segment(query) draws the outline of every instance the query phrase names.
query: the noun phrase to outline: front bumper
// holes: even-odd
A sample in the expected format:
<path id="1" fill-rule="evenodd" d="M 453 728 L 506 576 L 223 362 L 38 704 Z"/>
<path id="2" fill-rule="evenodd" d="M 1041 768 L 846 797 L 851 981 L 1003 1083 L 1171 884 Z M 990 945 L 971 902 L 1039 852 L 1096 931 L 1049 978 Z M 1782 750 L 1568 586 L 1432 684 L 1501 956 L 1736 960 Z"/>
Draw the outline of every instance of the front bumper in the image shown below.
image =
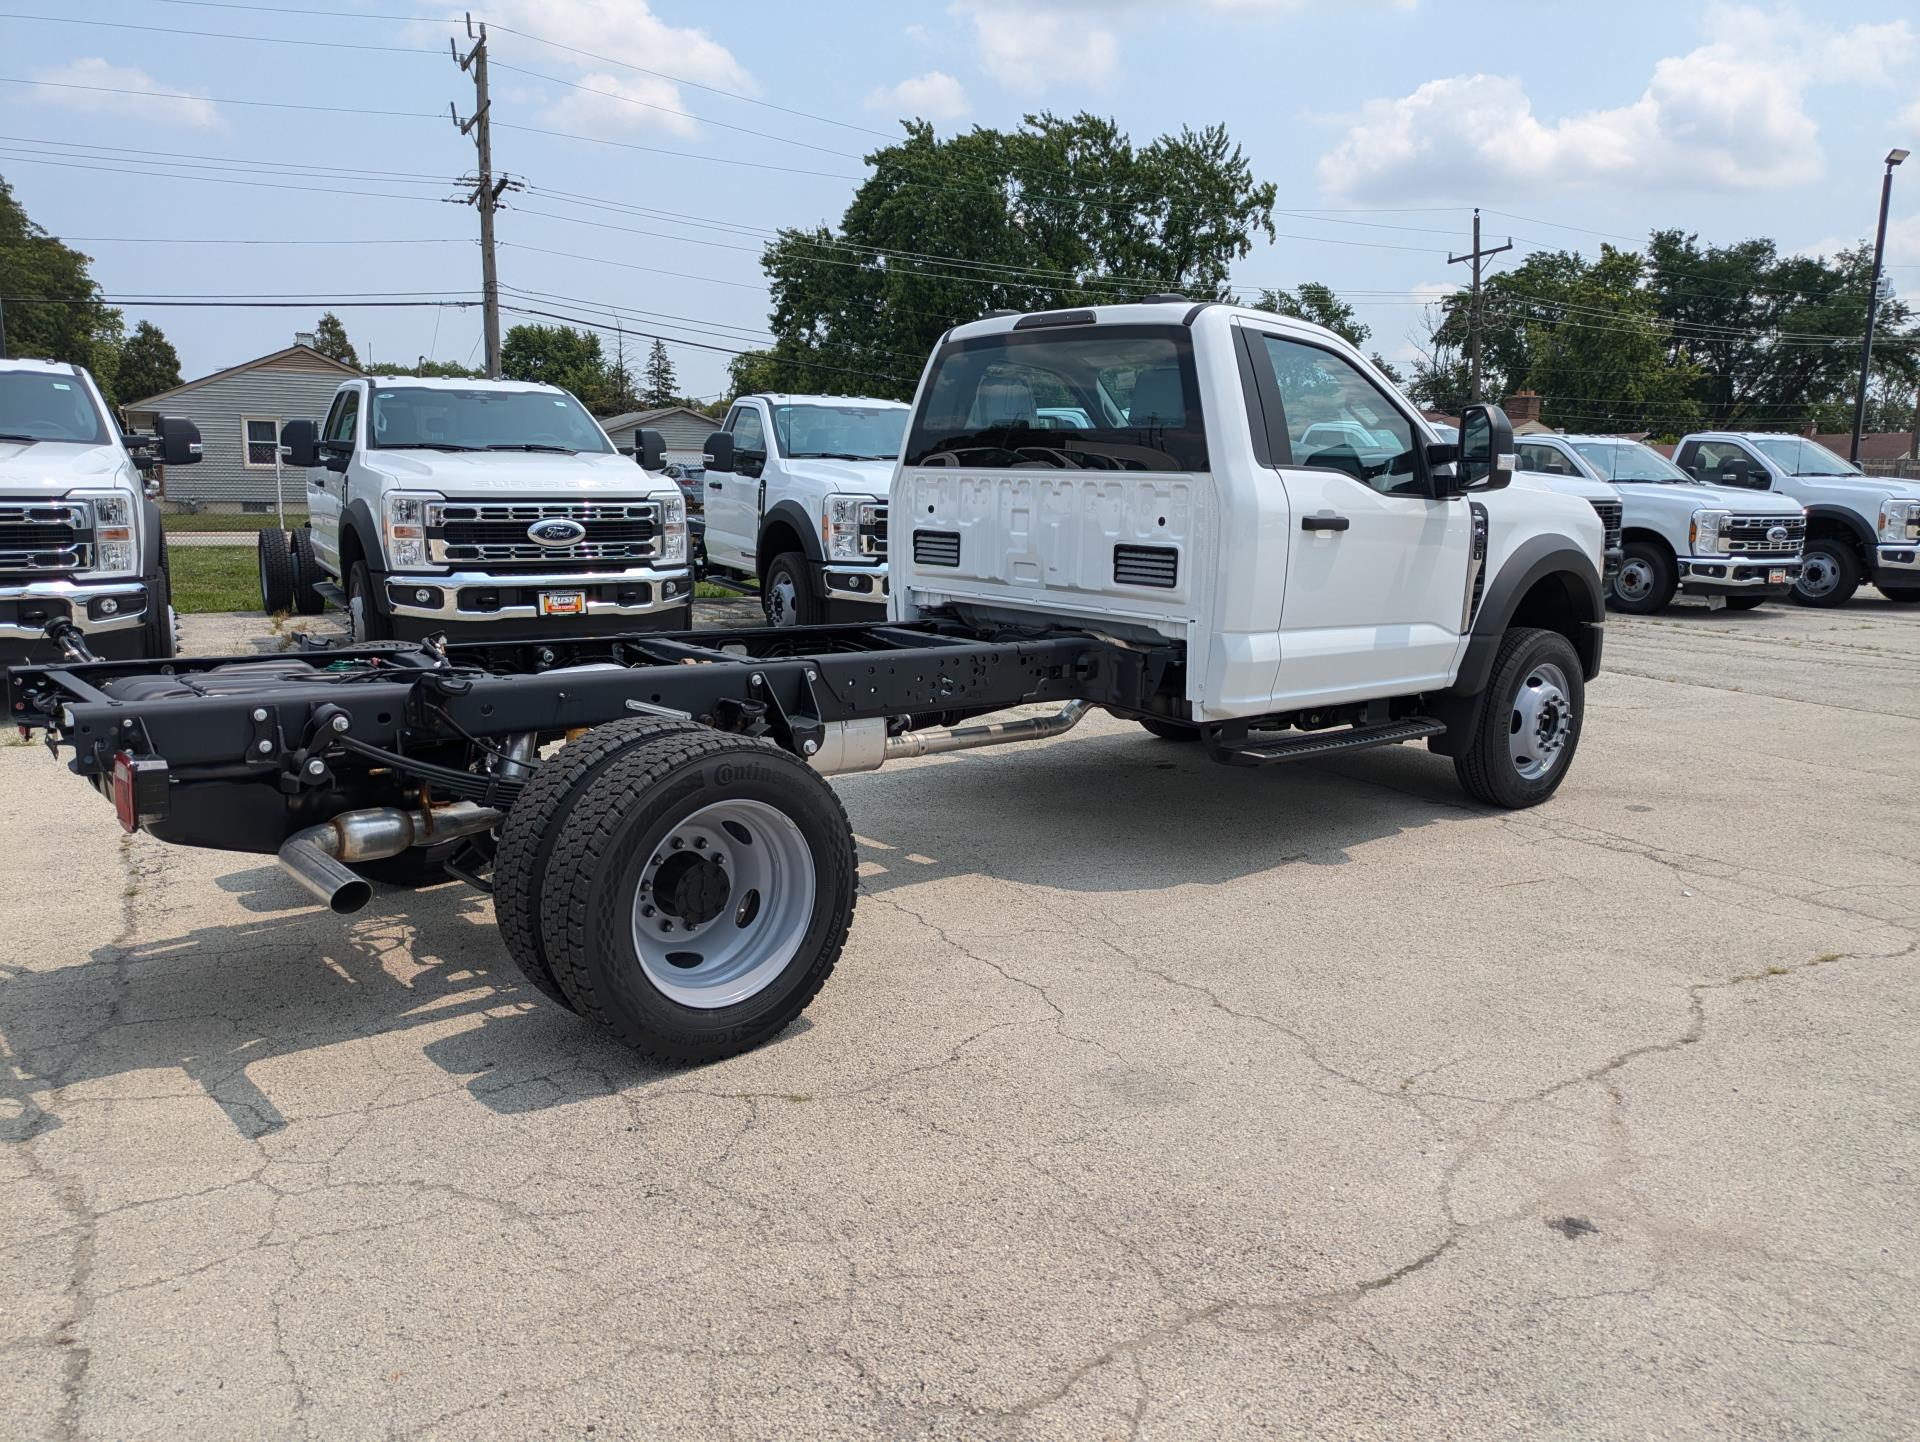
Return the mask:
<path id="1" fill-rule="evenodd" d="M 889 595 L 889 579 L 887 563 L 867 564 L 831 562 L 819 564 L 821 593 L 830 601 L 850 602 L 885 606 Z"/>
<path id="2" fill-rule="evenodd" d="M 1920 584 L 1920 542 L 1882 543 L 1877 547 L 1874 565 L 1876 579 L 1882 575 L 1898 584 Z"/>
<path id="3" fill-rule="evenodd" d="M 615 572 L 492 573 L 388 574 L 384 579 L 389 612 L 396 621 L 484 624 L 592 619 L 640 618 L 684 607 L 693 595 L 693 576 L 689 567 L 637 568 Z M 539 595 L 558 592 L 581 592 L 584 609 L 563 618 L 541 614 Z"/>
<path id="4" fill-rule="evenodd" d="M 1800 555 L 1754 558 L 1735 555 L 1680 557 L 1677 564 L 1680 589 L 1689 595 L 1785 595 L 1799 576 L 1802 562 Z"/>
<path id="5" fill-rule="evenodd" d="M 0 584 L 0 643 L 44 641 L 46 625 L 58 619 L 68 619 L 85 635 L 102 635 L 139 628 L 145 617 L 147 589 L 139 580 L 87 583 L 63 579 Z M 112 601 L 111 615 L 105 613 L 102 603 Z"/>

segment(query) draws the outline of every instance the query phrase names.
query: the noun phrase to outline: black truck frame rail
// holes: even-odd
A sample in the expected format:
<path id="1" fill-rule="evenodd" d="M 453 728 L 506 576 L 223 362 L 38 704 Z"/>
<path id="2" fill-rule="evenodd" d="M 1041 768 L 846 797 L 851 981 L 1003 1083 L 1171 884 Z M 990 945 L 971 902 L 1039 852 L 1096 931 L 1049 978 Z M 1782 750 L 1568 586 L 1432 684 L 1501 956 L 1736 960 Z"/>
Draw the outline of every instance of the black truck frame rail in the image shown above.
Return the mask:
<path id="1" fill-rule="evenodd" d="M 1078 631 L 974 633 L 948 622 L 634 634 L 620 637 L 459 643 L 392 643 L 264 657 L 209 657 L 127 662 L 72 661 L 13 670 L 14 721 L 46 730 L 49 748 L 73 747 L 69 768 L 115 799 L 123 822 L 172 841 L 231 850 L 274 851 L 291 832 L 358 805 L 389 804 L 398 791 L 505 807 L 516 797 L 527 771 L 495 743 L 510 736 L 552 739 L 636 714 L 684 717 L 723 731 L 769 737 L 801 758 L 814 757 L 834 723 L 885 718 L 891 726 L 938 725 L 1024 703 L 1078 700 L 1130 712 L 1164 712 L 1178 648 L 1130 645 Z"/>

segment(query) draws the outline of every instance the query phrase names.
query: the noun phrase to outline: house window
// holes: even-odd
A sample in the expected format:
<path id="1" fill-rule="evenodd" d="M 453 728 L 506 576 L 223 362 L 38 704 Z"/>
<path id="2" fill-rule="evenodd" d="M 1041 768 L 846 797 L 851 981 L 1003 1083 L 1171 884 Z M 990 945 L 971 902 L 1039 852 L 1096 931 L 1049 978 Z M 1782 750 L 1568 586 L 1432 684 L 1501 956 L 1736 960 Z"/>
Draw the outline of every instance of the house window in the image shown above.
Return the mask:
<path id="1" fill-rule="evenodd" d="M 278 465 L 280 422 L 277 417 L 242 416 L 244 463 L 247 467 L 271 469 Z"/>

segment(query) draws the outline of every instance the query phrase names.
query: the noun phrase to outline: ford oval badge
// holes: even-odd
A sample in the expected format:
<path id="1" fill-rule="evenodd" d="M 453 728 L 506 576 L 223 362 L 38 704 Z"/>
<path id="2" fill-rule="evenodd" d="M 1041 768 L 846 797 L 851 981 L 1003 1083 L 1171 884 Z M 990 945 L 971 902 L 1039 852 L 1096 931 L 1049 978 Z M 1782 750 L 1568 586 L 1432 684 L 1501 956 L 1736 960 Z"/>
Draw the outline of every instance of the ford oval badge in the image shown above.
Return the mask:
<path id="1" fill-rule="evenodd" d="M 575 545 L 582 541 L 587 534 L 586 527 L 578 521 L 562 517 L 552 517 L 537 521 L 530 525 L 527 532 L 529 539 L 541 546 L 551 548 L 563 548 Z"/>
<path id="2" fill-rule="evenodd" d="M 1777 543 L 1784 542 L 1789 538 L 1789 529 L 1781 524 L 1770 528 L 1767 534 L 1768 541 Z"/>

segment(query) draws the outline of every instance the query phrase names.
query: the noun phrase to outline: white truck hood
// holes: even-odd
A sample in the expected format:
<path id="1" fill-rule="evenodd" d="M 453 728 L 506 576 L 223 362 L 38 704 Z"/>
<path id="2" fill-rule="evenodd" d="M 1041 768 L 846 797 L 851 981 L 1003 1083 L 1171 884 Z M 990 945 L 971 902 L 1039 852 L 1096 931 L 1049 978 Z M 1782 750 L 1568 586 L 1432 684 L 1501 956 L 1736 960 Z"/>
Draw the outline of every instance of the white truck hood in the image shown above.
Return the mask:
<path id="1" fill-rule="evenodd" d="M 1804 508 L 1792 498 L 1772 492 L 1702 483 L 1629 482 L 1614 483 L 1631 489 L 1635 494 L 1674 498 L 1677 503 L 1683 501 L 1696 509 L 1705 508 L 1725 509 L 1748 514 L 1776 514 L 1789 517 L 1800 515 Z"/>
<path id="2" fill-rule="evenodd" d="M 788 477 L 813 483 L 829 493 L 866 495 L 884 498 L 889 494 L 896 465 L 895 461 L 851 461 L 824 459 L 783 459 L 779 464 Z"/>
<path id="3" fill-rule="evenodd" d="M 1515 473 L 1514 482 L 1518 483 L 1523 480 L 1536 488 L 1578 497 L 1590 501 L 1617 501 L 1621 498 L 1613 485 L 1586 477 L 1536 471 L 1524 471 Z"/>
<path id="4" fill-rule="evenodd" d="M 1899 478 L 1868 475 L 1816 477 L 1804 476 L 1792 478 L 1792 484 L 1811 493 L 1827 493 L 1835 503 L 1862 502 L 1866 506 L 1877 506 L 1881 499 L 1920 500 L 1920 482 Z M 1817 504 L 1823 497 L 1818 494 L 1809 494 L 1809 504 Z"/>
<path id="5" fill-rule="evenodd" d="M 77 487 L 97 487 L 114 483 L 130 462 L 118 446 L 49 441 L 26 442 L 0 441 L 0 494 L 30 494 L 61 495 Z"/>
<path id="6" fill-rule="evenodd" d="M 612 499 L 679 491 L 672 478 L 645 471 L 630 458 L 616 454 L 563 454 L 507 451 L 471 452 L 372 449 L 364 451 L 358 464 L 389 479 L 396 488 L 435 491 L 450 498 L 536 495 L 549 490 L 565 496 L 603 494 Z"/>

